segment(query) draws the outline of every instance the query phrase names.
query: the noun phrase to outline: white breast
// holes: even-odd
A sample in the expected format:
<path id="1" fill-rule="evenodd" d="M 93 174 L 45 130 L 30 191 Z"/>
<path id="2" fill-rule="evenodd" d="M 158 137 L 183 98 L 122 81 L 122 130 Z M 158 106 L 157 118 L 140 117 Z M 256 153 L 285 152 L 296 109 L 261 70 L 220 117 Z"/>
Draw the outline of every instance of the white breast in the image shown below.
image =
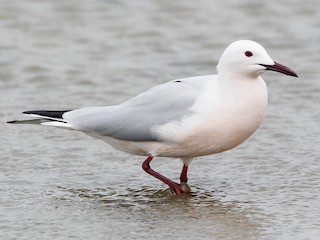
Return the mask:
<path id="1" fill-rule="evenodd" d="M 216 80 L 206 87 L 205 91 L 193 107 L 195 114 L 179 122 L 173 122 L 157 127 L 155 130 L 162 139 L 179 144 L 175 145 L 171 144 L 174 149 L 170 152 L 171 155 L 184 149 L 183 153 L 188 156 L 184 157 L 206 155 L 224 151 L 236 147 L 252 135 L 262 122 L 267 105 L 267 91 L 265 83 L 261 78 L 248 82 L 234 83 L 227 85 L 218 85 Z M 167 155 L 168 151 L 168 145 L 161 147 L 157 150 L 159 155 Z M 229 91 L 223 91 L 226 87 Z"/>

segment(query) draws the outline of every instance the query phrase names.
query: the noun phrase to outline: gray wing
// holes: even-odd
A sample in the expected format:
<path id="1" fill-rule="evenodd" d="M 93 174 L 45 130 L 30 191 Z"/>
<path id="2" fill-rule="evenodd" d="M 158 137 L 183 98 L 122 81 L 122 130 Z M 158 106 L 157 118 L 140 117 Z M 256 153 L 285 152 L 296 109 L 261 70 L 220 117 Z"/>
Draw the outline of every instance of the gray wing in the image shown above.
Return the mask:
<path id="1" fill-rule="evenodd" d="M 67 120 L 69 124 L 76 126 L 80 131 L 94 132 L 102 136 L 108 136 L 116 139 L 136 141 L 152 141 L 157 140 L 157 136 L 154 136 L 151 131 L 152 127 L 156 125 L 161 125 L 173 121 L 178 121 L 188 114 L 192 113 L 189 110 L 198 95 L 199 89 L 189 84 L 177 80 L 159 85 L 119 105 L 106 107 L 98 107 L 84 108 L 68 112 L 63 115 L 63 118 Z"/>

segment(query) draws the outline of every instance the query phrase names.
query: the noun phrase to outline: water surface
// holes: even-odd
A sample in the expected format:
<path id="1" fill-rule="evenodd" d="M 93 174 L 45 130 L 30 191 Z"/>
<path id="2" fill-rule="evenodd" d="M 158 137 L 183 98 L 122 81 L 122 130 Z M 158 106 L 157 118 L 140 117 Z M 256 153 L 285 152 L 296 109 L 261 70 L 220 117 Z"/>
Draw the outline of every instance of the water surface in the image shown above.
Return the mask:
<path id="1" fill-rule="evenodd" d="M 319 69 L 320 55 L 320 29 L 319 1 L 277 1 L 259 2 L 250 0 L 240 1 L 127 1 L 78 0 L 54 1 L 45 0 L 15 1 L 0 1 L 0 110 L 1 131 L 0 158 L 0 239 L 238 239 L 318 239 L 320 234 L 320 156 L 319 152 L 320 93 Z M 19 117 L 21 111 L 35 109 L 58 109 L 117 104 L 155 85 L 177 78 L 215 73 L 215 66 L 224 48 L 231 42 L 240 39 L 251 39 L 260 42 L 275 60 L 292 68 L 300 75 L 299 79 L 273 73 L 263 74 L 269 88 L 270 105 L 263 125 L 246 143 L 231 151 L 217 155 L 198 158 L 190 166 L 189 181 L 194 193 L 193 197 L 177 197 L 168 193 L 163 184 L 143 172 L 141 165 L 143 158 L 124 154 L 97 140 L 76 132 L 33 126 L 9 126 L 4 122 Z M 153 160 L 153 168 L 177 181 L 182 165 L 178 160 L 163 158 Z"/>

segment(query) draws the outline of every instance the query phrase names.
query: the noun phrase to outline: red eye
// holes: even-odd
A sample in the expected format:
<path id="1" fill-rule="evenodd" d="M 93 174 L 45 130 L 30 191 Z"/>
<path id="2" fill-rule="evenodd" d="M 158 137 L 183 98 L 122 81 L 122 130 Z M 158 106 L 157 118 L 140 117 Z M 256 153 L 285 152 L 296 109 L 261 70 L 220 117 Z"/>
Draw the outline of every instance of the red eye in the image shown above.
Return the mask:
<path id="1" fill-rule="evenodd" d="M 245 54 L 248 58 L 249 57 L 253 56 L 253 53 L 250 51 L 246 51 Z"/>

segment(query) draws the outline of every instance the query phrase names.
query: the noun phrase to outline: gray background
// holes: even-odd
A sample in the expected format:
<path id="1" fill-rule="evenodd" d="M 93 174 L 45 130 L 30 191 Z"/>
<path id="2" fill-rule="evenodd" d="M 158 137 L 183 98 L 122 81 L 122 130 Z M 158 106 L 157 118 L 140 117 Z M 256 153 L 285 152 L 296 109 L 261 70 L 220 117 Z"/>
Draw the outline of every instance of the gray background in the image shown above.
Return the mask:
<path id="1" fill-rule="evenodd" d="M 255 1 L 251 0 L 211 1 L 155 1 L 139 0 L 135 1 L 71 0 L 58 1 L 42 0 L 0 0 L 0 7 L 0 142 L 0 239 L 295 239 L 320 239 L 320 169 L 319 162 L 320 80 L 320 30 L 319 1 Z M 239 39 L 252 39 L 262 44 L 273 59 L 294 69 L 300 75 L 299 79 L 269 72 L 263 75 L 269 87 L 270 105 L 263 125 L 251 138 L 239 147 L 226 153 L 198 158 L 190 166 L 189 182 L 196 196 L 180 198 L 167 193 L 163 184 L 141 170 L 142 157 L 131 156 L 115 150 L 106 144 L 77 132 L 29 125 L 13 126 L 4 122 L 21 117 L 20 111 L 36 109 L 58 109 L 117 104 L 155 85 L 177 78 L 215 73 L 215 67 L 222 52 L 228 44 Z M 177 181 L 182 164 L 177 160 L 158 158 L 152 164 L 155 169 Z"/>

